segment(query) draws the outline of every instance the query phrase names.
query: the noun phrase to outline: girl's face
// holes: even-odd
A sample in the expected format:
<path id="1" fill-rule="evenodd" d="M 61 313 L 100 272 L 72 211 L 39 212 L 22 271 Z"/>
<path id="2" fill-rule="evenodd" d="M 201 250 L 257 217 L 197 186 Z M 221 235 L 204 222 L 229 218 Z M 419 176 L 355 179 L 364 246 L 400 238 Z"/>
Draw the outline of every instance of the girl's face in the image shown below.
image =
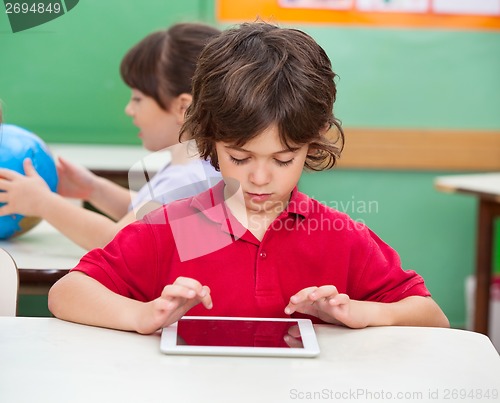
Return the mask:
<path id="1" fill-rule="evenodd" d="M 153 98 L 145 95 L 138 90 L 132 89 L 131 98 L 125 108 L 125 113 L 129 116 L 133 118 L 133 124 L 139 128 L 139 132 L 138 136 L 142 141 L 145 148 L 150 151 L 157 151 L 169 147 L 178 143 L 179 130 L 183 122 L 183 117 L 179 118 L 179 116 L 169 111 L 165 111 Z"/>
<path id="2" fill-rule="evenodd" d="M 236 194 L 241 186 L 245 207 L 248 215 L 258 214 L 271 218 L 276 218 L 287 205 L 292 191 L 297 184 L 301 175 L 308 152 L 308 146 L 304 145 L 291 149 L 286 148 L 280 141 L 277 126 L 271 126 L 259 135 L 240 147 L 227 143 L 219 142 L 215 144 L 221 173 L 225 180 L 227 194 Z"/>

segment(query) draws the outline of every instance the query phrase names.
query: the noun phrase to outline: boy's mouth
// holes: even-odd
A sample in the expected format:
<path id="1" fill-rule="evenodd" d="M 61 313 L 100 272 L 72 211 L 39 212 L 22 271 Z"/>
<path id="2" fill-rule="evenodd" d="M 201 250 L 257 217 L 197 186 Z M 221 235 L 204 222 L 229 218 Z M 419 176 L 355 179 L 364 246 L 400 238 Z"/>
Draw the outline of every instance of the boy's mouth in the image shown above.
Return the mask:
<path id="1" fill-rule="evenodd" d="M 273 194 L 269 193 L 255 193 L 247 192 L 247 194 L 250 199 L 251 200 L 255 202 L 260 202 L 268 200 L 271 196 Z"/>

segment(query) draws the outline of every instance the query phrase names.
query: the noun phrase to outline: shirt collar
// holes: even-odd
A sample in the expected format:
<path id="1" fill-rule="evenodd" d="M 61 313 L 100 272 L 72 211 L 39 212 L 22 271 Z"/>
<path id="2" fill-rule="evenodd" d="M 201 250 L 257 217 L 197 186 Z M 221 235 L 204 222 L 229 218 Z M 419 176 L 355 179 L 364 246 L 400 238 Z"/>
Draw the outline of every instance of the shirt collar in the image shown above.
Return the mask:
<path id="1" fill-rule="evenodd" d="M 222 223 L 226 219 L 226 215 L 222 209 L 217 207 L 225 206 L 224 199 L 224 181 L 221 181 L 206 191 L 193 197 L 191 201 L 191 207 L 198 210 L 211 220 L 218 223 Z"/>
<path id="2" fill-rule="evenodd" d="M 228 217 L 232 217 L 232 215 L 227 208 L 224 201 L 224 181 L 221 181 L 214 186 L 206 191 L 199 194 L 193 197 L 191 202 L 191 206 L 203 213 L 206 217 L 215 222 L 220 223 L 226 223 Z M 281 216 L 290 214 L 298 215 L 304 218 L 308 217 L 311 206 L 311 199 L 306 195 L 300 192 L 296 186 L 292 192 L 290 200 L 287 207 Z"/>
<path id="3" fill-rule="evenodd" d="M 303 193 L 299 191 L 297 187 L 295 187 L 292 192 L 290 200 L 286 209 L 285 210 L 286 212 L 301 216 L 302 218 L 306 218 L 309 216 L 311 208 L 311 200 L 308 196 Z"/>

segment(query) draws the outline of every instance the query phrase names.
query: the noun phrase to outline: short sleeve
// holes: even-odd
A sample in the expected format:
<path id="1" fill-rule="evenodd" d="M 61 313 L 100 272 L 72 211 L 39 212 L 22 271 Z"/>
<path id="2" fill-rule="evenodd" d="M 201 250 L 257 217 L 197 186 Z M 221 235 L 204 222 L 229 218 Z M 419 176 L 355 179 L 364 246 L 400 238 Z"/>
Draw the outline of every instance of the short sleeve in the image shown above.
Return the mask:
<path id="1" fill-rule="evenodd" d="M 110 243 L 102 249 L 95 249 L 87 253 L 72 271 L 80 271 L 93 278 L 115 293 L 144 302 L 152 300 L 159 296 L 158 283 L 158 249 L 154 234 L 150 225 L 143 221 L 137 221 L 123 228 Z"/>
<path id="2" fill-rule="evenodd" d="M 360 270 L 356 271 L 356 278 L 352 279 L 352 291 L 350 297 L 359 300 L 382 302 L 395 302 L 411 296 L 430 296 L 430 293 L 426 287 L 423 278 L 418 274 L 412 270 L 403 270 L 400 258 L 396 251 L 384 242 L 371 230 L 366 227 L 359 234 L 358 245 L 353 250 L 358 256 L 355 260 L 361 265 Z"/>

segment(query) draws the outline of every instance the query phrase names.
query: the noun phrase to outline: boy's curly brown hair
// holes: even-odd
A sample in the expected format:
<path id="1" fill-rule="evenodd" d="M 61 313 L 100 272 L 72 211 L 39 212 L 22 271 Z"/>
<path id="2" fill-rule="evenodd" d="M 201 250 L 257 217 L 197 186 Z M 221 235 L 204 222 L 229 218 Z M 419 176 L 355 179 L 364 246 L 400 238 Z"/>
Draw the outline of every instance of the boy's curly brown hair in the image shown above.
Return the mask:
<path id="1" fill-rule="evenodd" d="M 238 27 L 229 29 L 210 41 L 201 53 L 193 79 L 193 101 L 186 113 L 186 120 L 181 131 L 181 138 L 184 133 L 195 139 L 202 158 L 211 160 L 212 165 L 218 170 L 218 160 L 215 147 L 215 142 L 225 142 L 241 146 L 273 124 L 277 125 L 282 143 L 288 147 L 309 144 L 309 151 L 305 166 L 314 170 L 321 170 L 333 167 L 343 148 L 344 136 L 340 123 L 333 115 L 333 105 L 336 98 L 335 74 L 332 70 L 330 60 L 324 50 L 307 34 L 299 30 L 283 28 L 263 22 L 242 24 Z"/>

